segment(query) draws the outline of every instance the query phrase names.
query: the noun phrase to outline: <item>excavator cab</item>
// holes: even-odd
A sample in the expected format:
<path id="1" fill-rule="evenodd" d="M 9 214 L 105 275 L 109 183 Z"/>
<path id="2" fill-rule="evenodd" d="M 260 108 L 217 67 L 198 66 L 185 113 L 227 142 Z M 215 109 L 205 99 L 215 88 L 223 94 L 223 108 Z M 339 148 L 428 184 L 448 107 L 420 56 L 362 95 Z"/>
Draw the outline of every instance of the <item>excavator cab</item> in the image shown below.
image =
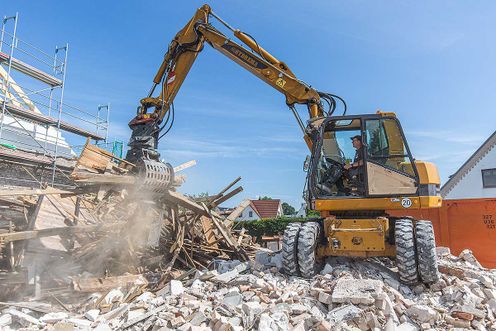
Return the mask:
<path id="1" fill-rule="evenodd" d="M 405 196 L 418 196 L 420 180 L 414 160 L 409 149 L 400 124 L 397 118 L 391 113 L 381 113 L 369 115 L 331 117 L 324 121 L 320 128 L 320 136 L 314 148 L 312 176 L 313 192 L 317 199 L 339 199 Z"/>

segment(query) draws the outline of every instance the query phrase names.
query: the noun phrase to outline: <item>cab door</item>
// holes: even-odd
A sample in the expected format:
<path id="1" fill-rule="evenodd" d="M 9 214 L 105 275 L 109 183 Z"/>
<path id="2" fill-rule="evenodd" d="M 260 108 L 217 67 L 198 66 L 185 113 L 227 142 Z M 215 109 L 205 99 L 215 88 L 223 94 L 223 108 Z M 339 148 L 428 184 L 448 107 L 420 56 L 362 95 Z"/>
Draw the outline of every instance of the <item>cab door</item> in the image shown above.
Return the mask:
<path id="1" fill-rule="evenodd" d="M 418 177 L 412 157 L 397 119 L 395 118 L 379 118 L 375 119 L 366 119 L 364 124 L 365 146 L 366 176 L 367 190 L 368 196 L 411 195 L 417 194 L 418 184 Z"/>

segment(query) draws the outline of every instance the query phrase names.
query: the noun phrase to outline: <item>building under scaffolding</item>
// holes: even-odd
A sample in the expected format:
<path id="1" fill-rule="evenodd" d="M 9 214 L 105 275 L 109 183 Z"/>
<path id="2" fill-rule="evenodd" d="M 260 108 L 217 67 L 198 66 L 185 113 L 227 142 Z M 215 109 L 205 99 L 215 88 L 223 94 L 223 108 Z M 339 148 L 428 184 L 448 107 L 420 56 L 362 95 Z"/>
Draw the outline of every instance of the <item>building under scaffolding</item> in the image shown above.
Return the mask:
<path id="1" fill-rule="evenodd" d="M 52 54 L 18 37 L 18 27 L 19 15 L 4 16 L 1 27 L 0 48 L 0 185 L 27 186 L 31 187 L 71 185 L 68 175 L 74 165 L 74 157 L 86 140 L 90 139 L 103 144 L 107 143 L 110 105 L 99 105 L 94 113 L 66 104 L 64 97 L 69 45 L 55 48 Z"/>

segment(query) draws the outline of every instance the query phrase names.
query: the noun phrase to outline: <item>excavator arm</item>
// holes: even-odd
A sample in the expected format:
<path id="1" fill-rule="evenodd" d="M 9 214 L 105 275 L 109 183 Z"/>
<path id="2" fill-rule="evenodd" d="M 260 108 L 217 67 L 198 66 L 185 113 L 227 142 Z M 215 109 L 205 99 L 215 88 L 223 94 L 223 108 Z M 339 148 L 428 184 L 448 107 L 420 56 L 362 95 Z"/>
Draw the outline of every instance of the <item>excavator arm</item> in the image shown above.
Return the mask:
<path id="1" fill-rule="evenodd" d="M 159 69 L 153 80 L 153 85 L 147 97 L 142 99 L 135 118 L 129 123 L 132 133 L 126 160 L 134 162 L 143 158 L 148 158 L 158 160 L 159 156 L 157 149 L 158 140 L 170 129 L 174 119 L 173 105 L 174 99 L 198 55 L 203 49 L 205 42 L 286 96 L 286 104 L 290 107 L 304 134 L 305 141 L 311 147 L 311 141 L 308 135 L 308 126 L 304 125 L 295 108 L 294 104 L 303 104 L 307 105 L 310 121 L 325 117 L 321 98 L 330 95 L 320 93 L 296 77 L 286 64 L 280 61 L 264 49 L 249 35 L 231 27 L 213 12 L 207 4 L 198 9 L 194 16 L 176 35 L 170 44 Z M 235 37 L 245 44 L 251 51 L 230 39 L 209 23 L 212 17 L 217 19 L 233 33 Z M 152 97 L 157 87 L 161 89 L 158 97 Z"/>

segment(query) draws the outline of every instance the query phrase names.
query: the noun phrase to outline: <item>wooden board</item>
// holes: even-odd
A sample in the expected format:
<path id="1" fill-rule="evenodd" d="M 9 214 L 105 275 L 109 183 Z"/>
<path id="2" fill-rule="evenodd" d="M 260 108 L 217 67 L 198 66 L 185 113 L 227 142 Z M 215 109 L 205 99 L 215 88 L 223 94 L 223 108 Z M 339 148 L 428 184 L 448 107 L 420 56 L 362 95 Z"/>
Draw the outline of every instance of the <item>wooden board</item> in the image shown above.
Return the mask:
<path id="1" fill-rule="evenodd" d="M 81 292 L 102 292 L 110 290 L 115 288 L 122 287 L 129 287 L 135 285 L 145 285 L 149 282 L 141 275 L 124 275 L 122 276 L 111 277 L 103 278 L 81 278 L 73 277 L 73 284 L 74 290 Z"/>
<path id="2" fill-rule="evenodd" d="M 114 158 L 113 154 L 109 152 L 94 145 L 90 144 L 90 140 L 88 139 L 80 156 L 78 159 L 75 169 L 81 167 L 81 166 L 89 169 L 93 169 L 102 172 L 106 170 L 109 164 Z"/>

